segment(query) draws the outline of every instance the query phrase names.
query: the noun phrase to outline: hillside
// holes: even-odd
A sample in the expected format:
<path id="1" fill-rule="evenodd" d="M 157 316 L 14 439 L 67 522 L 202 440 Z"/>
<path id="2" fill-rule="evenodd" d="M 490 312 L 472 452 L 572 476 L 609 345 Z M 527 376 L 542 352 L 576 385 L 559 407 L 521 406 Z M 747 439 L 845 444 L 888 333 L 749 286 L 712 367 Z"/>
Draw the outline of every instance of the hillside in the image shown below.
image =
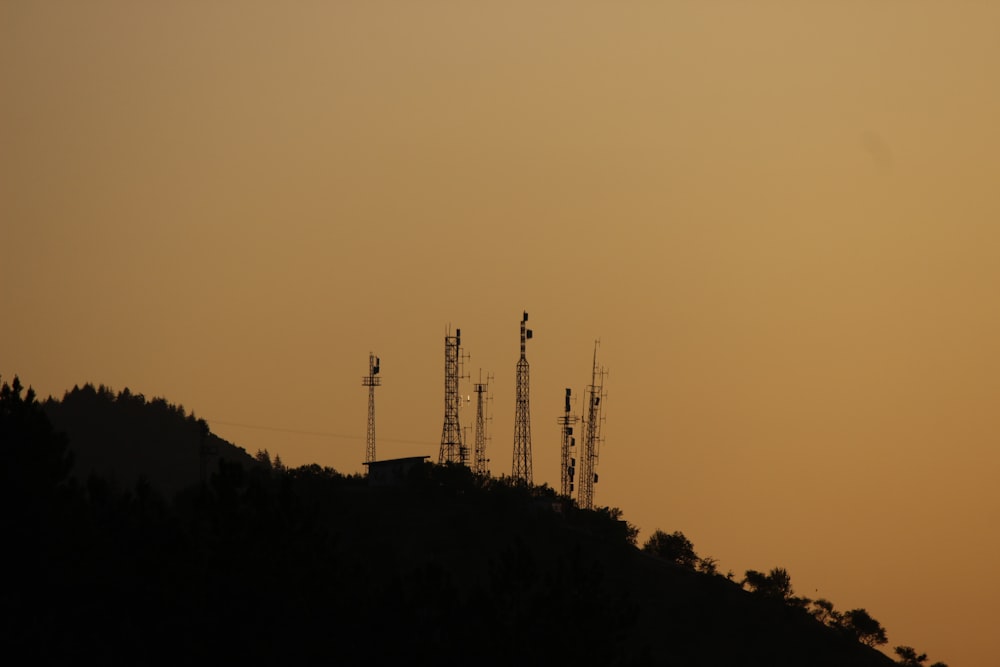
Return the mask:
<path id="1" fill-rule="evenodd" d="M 192 485 L 167 501 L 139 486 L 120 490 L 92 475 L 85 485 L 66 474 L 67 440 L 52 429 L 37 402 L 11 399 L 8 391 L 1 409 L 5 478 L 23 481 L 4 488 L 5 543 L 14 545 L 14 579 L 1 595 L 11 653 L 26 651 L 44 661 L 90 658 L 99 662 L 157 664 L 192 658 L 251 662 L 370 664 L 410 663 L 461 664 L 741 665 L 884 666 L 895 664 L 888 657 L 816 621 L 804 609 L 748 591 L 723 576 L 701 573 L 637 550 L 633 531 L 616 510 L 580 511 L 549 489 L 475 477 L 464 467 L 420 465 L 397 487 L 371 487 L 364 479 L 314 465 L 289 470 L 220 459 L 206 486 Z M 124 426 L 101 422 L 117 412 L 93 414 L 95 432 L 122 433 Z M 44 475 L 22 475 L 45 461 Z M 175 447 L 165 436 L 155 446 Z"/>
<path id="2" fill-rule="evenodd" d="M 183 407 L 171 404 L 161 397 L 148 400 L 141 394 L 133 394 L 127 388 L 116 394 L 107 387 L 87 384 L 67 391 L 61 400 L 47 399 L 42 406 L 56 430 L 67 434 L 73 458 L 73 475 L 83 482 L 93 473 L 129 489 L 142 478 L 165 497 L 170 497 L 185 488 L 199 482 L 203 464 L 206 473 L 217 469 L 219 460 L 252 465 L 252 457 L 245 451 L 209 432 L 207 424 L 186 413 Z"/>

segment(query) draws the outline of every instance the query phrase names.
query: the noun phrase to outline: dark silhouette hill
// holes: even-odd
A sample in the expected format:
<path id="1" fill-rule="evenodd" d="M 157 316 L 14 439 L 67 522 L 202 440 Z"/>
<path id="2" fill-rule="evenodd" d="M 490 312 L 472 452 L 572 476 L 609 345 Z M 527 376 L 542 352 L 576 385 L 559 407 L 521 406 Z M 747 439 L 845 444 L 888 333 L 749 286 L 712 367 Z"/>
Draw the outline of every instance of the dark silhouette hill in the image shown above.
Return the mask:
<path id="1" fill-rule="evenodd" d="M 581 510 L 548 488 L 519 485 L 505 479 L 478 477 L 462 466 L 415 465 L 397 485 L 381 486 L 316 465 L 287 469 L 258 456 L 254 465 L 220 458 L 206 483 L 190 485 L 168 501 L 142 483 L 126 488 L 92 474 L 84 481 L 69 474 L 70 440 L 58 433 L 37 401 L 6 389 L 0 397 L 0 460 L 5 480 L 19 480 L 2 488 L 3 536 L 15 575 L 0 593 L 6 656 L 29 655 L 44 663 L 79 661 L 107 664 L 167 664 L 183 660 L 294 664 L 341 664 L 530 665 L 539 664 L 699 666 L 703 665 L 884 667 L 895 664 L 887 656 L 818 621 L 801 606 L 747 589 L 723 576 L 697 571 L 635 547 L 636 532 L 615 509 Z M 124 433 L 122 425 L 101 423 L 124 414 L 92 399 L 92 433 Z M 153 447 L 173 447 L 170 438 L 152 439 Z M 88 414 L 81 404 L 75 404 L 78 420 Z"/>
<path id="2" fill-rule="evenodd" d="M 206 472 L 217 469 L 219 459 L 251 465 L 253 459 L 246 451 L 210 433 L 207 423 L 161 397 L 148 400 L 141 394 L 134 394 L 127 388 L 116 394 L 108 387 L 86 384 L 65 393 L 61 401 L 50 398 L 43 403 L 44 410 L 55 428 L 68 436 L 74 463 L 72 474 L 82 481 L 94 473 L 125 488 L 132 488 L 141 478 L 160 494 L 169 497 L 200 481 L 203 464 Z"/>

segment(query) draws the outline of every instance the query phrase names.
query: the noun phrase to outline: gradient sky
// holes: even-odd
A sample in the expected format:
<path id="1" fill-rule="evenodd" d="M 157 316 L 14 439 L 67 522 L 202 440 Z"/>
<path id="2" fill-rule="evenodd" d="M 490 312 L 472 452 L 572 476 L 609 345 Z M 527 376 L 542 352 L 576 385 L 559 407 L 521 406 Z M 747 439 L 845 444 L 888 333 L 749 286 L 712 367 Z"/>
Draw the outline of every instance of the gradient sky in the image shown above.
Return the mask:
<path id="1" fill-rule="evenodd" d="M 1000 617 L 998 447 L 1000 384 L 1000 122 L 1000 3 L 967 1 L 709 2 L 148 2 L 0 1 L 0 372 L 54 396 L 87 381 L 167 398 L 208 419 L 215 432 L 252 452 L 265 447 L 291 465 L 317 462 L 347 472 L 362 471 L 367 393 L 361 384 L 371 350 L 383 358 L 377 409 L 380 458 L 437 453 L 443 418 L 443 337 L 448 326 L 460 328 L 473 379 L 481 368 L 496 374 L 491 470 L 510 473 L 520 310 L 528 309 L 536 336 L 529 344 L 535 481 L 558 485 L 558 424 L 564 387 L 584 392 L 595 338 L 610 374 L 597 504 L 619 507 L 643 532 L 681 530 L 725 572 L 785 566 L 799 595 L 829 598 L 841 610 L 863 606 L 887 628 L 891 645 L 908 644 L 954 666 L 991 664 Z"/>

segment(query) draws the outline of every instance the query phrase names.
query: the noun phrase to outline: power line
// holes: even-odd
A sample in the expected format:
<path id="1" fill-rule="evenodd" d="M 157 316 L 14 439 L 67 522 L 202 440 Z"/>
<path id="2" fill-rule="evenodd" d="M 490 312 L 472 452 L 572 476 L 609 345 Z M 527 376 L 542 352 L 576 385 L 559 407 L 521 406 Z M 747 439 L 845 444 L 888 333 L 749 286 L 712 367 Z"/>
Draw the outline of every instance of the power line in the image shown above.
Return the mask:
<path id="1" fill-rule="evenodd" d="M 210 424 L 214 424 L 259 430 L 263 430 L 321 437 L 329 437 L 347 439 L 366 439 L 367 436 L 329 432 L 315 431 L 260 425 L 206 419 Z M 426 441 L 421 441 L 404 439 L 386 438 L 379 438 L 383 441 L 410 444 L 430 445 L 437 444 Z"/>

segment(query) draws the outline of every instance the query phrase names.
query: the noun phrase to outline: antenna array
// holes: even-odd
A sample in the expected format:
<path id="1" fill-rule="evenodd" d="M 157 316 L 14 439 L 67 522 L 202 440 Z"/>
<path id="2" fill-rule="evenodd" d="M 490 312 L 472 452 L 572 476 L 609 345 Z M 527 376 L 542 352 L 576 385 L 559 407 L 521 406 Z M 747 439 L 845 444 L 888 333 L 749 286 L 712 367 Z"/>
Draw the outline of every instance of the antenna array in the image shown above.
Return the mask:
<path id="1" fill-rule="evenodd" d="M 561 475 L 560 480 L 560 494 L 570 498 L 574 490 L 574 485 L 576 458 L 572 455 L 575 451 L 575 438 L 573 434 L 574 424 L 580 420 L 579 416 L 571 413 L 571 388 L 565 388 L 565 402 L 564 415 L 557 420 L 562 427 L 561 431 L 560 466 Z"/>
<path id="2" fill-rule="evenodd" d="M 489 404 L 492 399 L 490 391 L 490 384 L 493 379 L 492 374 L 488 374 L 485 383 L 482 377 L 482 370 L 479 372 L 479 382 L 473 386 L 477 395 L 477 403 L 475 445 L 473 460 L 473 472 L 479 475 L 489 476 L 489 460 L 486 455 L 486 445 L 489 438 L 486 425 L 493 419 L 489 412 Z"/>
<path id="3" fill-rule="evenodd" d="M 593 509 L 594 486 L 598 481 L 596 470 L 602 438 L 601 431 L 603 420 L 603 407 L 604 391 L 603 384 L 607 371 L 602 367 L 598 365 L 597 356 L 599 341 L 595 341 L 591 384 L 586 388 L 587 414 L 585 418 L 585 432 L 584 447 L 580 455 L 580 463 L 581 471 L 578 496 L 577 501 L 580 508 L 587 509 Z"/>

